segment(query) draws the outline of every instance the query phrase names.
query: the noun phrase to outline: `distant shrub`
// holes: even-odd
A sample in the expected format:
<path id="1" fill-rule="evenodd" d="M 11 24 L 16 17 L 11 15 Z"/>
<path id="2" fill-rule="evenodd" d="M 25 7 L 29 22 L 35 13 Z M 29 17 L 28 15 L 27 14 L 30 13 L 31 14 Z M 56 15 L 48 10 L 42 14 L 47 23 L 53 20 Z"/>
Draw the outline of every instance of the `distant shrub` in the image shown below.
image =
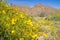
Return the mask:
<path id="1" fill-rule="evenodd" d="M 47 16 L 48 21 L 49 20 L 56 21 L 60 21 L 60 14 L 54 13 L 56 14 L 54 14 Z"/>

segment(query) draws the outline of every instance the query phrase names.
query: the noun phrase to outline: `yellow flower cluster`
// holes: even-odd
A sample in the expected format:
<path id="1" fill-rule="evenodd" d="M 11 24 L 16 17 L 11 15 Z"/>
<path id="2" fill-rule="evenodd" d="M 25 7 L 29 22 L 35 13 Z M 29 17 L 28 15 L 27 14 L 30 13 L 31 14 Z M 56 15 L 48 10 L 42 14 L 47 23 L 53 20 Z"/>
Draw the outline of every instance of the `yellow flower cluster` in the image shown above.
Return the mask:
<path id="1" fill-rule="evenodd" d="M 1 12 L 4 14 L 6 14 L 6 11 L 4 10 Z"/>
<path id="2" fill-rule="evenodd" d="M 38 35 L 36 34 L 34 35 L 32 35 L 33 40 L 34 39 L 38 37 Z"/>
<path id="3" fill-rule="evenodd" d="M 12 18 L 12 23 L 13 25 L 16 24 L 17 19 L 16 18 Z"/>
<path id="4" fill-rule="evenodd" d="M 39 19 L 38 22 L 40 24 L 51 25 L 55 24 L 52 22 L 54 21 L 49 21 L 44 19 Z"/>
<path id="5" fill-rule="evenodd" d="M 26 22 L 28 25 L 33 26 L 33 24 L 32 20 L 28 19 Z"/>

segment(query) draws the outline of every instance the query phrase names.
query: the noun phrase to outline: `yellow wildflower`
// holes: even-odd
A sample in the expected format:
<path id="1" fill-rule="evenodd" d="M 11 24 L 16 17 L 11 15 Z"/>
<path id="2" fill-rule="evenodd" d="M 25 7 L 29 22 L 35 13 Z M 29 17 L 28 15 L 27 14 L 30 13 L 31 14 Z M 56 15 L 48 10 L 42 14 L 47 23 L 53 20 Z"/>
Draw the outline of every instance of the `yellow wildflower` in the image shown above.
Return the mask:
<path id="1" fill-rule="evenodd" d="M 47 39 L 48 35 L 47 33 L 43 33 L 43 34 Z"/>
<path id="2" fill-rule="evenodd" d="M 16 23 L 16 19 L 14 17 L 12 20 L 12 24 L 16 24 L 15 21 Z"/>
<path id="3" fill-rule="evenodd" d="M 20 17 L 23 18 L 25 17 L 21 14 Z"/>
<path id="4" fill-rule="evenodd" d="M 24 40 L 24 38 L 20 38 L 20 40 Z"/>
<path id="5" fill-rule="evenodd" d="M 27 24 L 31 25 L 32 26 L 33 26 L 33 22 L 29 19 L 28 21 L 27 19 Z"/>
<path id="6" fill-rule="evenodd" d="M 17 33 L 15 32 L 17 31 L 13 30 L 10 32 L 15 35 Z"/>
<path id="7" fill-rule="evenodd" d="M 4 14 L 6 14 L 6 11 L 4 10 L 1 12 Z"/>
<path id="8" fill-rule="evenodd" d="M 20 12 L 20 17 L 23 18 L 24 18 L 24 13 L 22 12 Z"/>
<path id="9" fill-rule="evenodd" d="M 32 38 L 37 38 L 38 37 L 36 33 L 35 35 L 32 36 Z"/>

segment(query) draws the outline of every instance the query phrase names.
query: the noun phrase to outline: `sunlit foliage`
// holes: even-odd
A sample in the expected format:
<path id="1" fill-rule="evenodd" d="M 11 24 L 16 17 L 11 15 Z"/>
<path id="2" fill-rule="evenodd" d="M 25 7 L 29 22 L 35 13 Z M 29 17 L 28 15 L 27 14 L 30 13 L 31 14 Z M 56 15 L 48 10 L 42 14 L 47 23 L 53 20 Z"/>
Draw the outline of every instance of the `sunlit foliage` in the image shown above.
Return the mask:
<path id="1" fill-rule="evenodd" d="M 44 18 L 40 18 L 36 20 L 35 19 L 34 17 L 30 15 L 25 13 L 26 12 L 17 11 L 20 9 L 17 7 L 13 7 L 10 5 L 3 4 L 3 6 L 1 3 L 0 8 L 0 40 L 36 40 L 40 37 L 43 36 L 44 40 L 48 40 L 50 38 L 54 39 L 58 28 L 56 28 L 58 27 L 54 25 L 56 24 L 52 21 L 43 19 Z"/>

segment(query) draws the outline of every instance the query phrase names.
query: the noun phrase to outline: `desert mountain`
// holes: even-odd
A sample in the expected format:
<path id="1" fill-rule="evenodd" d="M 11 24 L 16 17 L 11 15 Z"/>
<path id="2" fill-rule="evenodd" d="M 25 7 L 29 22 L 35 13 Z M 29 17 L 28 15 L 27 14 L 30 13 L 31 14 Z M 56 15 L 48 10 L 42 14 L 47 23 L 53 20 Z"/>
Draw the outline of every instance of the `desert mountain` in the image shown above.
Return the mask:
<path id="1" fill-rule="evenodd" d="M 18 6 L 20 9 L 20 11 L 23 11 L 31 15 L 31 14 L 35 16 L 46 16 L 53 13 L 60 13 L 60 9 L 57 9 L 52 7 L 39 4 L 35 5 L 34 7 L 30 7 L 25 5 L 21 6 L 22 5 Z"/>

